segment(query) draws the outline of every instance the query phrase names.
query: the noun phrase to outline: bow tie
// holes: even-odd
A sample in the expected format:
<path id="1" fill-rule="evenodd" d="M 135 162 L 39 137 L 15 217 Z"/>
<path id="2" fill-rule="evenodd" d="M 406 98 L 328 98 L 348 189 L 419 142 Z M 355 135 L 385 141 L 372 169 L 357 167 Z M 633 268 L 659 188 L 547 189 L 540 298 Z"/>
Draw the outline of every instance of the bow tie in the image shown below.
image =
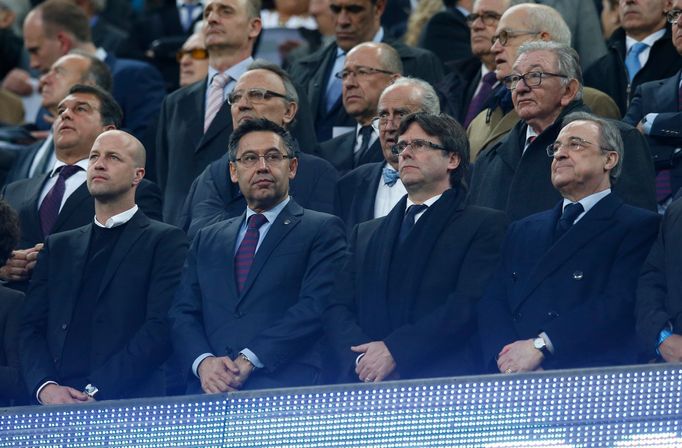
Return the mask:
<path id="1" fill-rule="evenodd" d="M 383 180 L 385 184 L 391 187 L 396 184 L 396 183 L 399 178 L 399 173 L 393 169 L 389 167 L 384 167 L 382 171 Z"/>

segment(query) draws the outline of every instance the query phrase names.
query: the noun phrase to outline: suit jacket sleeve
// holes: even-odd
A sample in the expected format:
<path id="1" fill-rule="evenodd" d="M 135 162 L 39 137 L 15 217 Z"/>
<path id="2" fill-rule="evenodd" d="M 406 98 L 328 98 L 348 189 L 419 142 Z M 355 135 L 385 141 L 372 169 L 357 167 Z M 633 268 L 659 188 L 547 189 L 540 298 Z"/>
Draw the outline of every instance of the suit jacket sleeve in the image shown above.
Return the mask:
<path id="1" fill-rule="evenodd" d="M 496 357 L 504 345 L 520 339 L 512 323 L 512 312 L 509 306 L 509 299 L 507 295 L 508 282 L 513 279 L 508 278 L 512 270 L 510 263 L 513 256 L 512 245 L 518 224 L 514 223 L 509 228 L 501 252 L 502 256 L 500 262 L 483 295 L 478 305 L 478 320 L 484 366 L 485 370 L 496 371 Z"/>
<path id="2" fill-rule="evenodd" d="M 25 387 L 22 380 L 19 367 L 18 332 L 21 305 L 24 299 L 24 295 L 20 292 L 4 288 L 0 286 L 0 299 L 2 299 L 2 303 L 0 303 L 0 320 L 4 320 L 4 325 L 0 321 L 0 328 L 2 339 L 2 345 L 0 345 L 0 350 L 4 351 L 4 357 L 6 357 L 6 365 L 0 365 L 0 402 L 4 398 L 14 397 L 17 398 L 26 396 Z"/>
<path id="3" fill-rule="evenodd" d="M 43 248 L 39 254 L 22 310 L 22 320 L 20 328 L 20 357 L 22 370 L 29 394 L 34 396 L 38 387 L 47 380 L 58 380 L 58 374 L 51 356 L 46 337 L 48 329 L 48 310 L 49 306 L 48 287 L 48 262 L 51 238 L 47 237 Z"/>
<path id="4" fill-rule="evenodd" d="M 468 249 L 460 271 L 456 274 L 458 278 L 456 290 L 449 294 L 446 302 L 429 314 L 411 324 L 399 328 L 383 340 L 395 359 L 399 371 L 401 365 L 409 365 L 439 354 L 438 341 L 452 338 L 465 340 L 471 337 L 476 327 L 476 306 L 499 259 L 500 248 L 506 226 L 506 220 L 502 213 L 494 213 L 482 222 Z"/>
<path id="5" fill-rule="evenodd" d="M 667 285 L 665 261 L 666 232 L 673 229 L 666 229 L 670 214 L 666 214 L 659 233 L 644 264 L 637 288 L 636 317 L 636 326 L 640 345 L 643 352 L 650 356 L 655 356 L 655 351 L 659 334 L 668 322 L 673 320 L 675 316 L 671 316 L 665 304 L 668 292 Z"/>
<path id="6" fill-rule="evenodd" d="M 658 137 L 666 139 L 670 143 L 678 144 L 682 143 L 682 112 L 664 112 L 657 115 L 650 132 L 649 136 L 654 137 Z"/>
<path id="7" fill-rule="evenodd" d="M 314 330 L 321 330 L 324 306 L 332 289 L 334 277 L 341 265 L 345 248 L 345 232 L 341 219 L 329 215 L 325 224 L 318 226 L 318 232 L 310 249 L 307 266 L 302 280 L 298 302 L 287 310 L 283 317 L 248 343 L 248 348 L 255 353 L 268 371 L 275 371 L 281 366 L 312 345 L 320 334 Z"/>
<path id="8" fill-rule="evenodd" d="M 330 296 L 324 314 L 324 321 L 326 333 L 330 339 L 332 346 L 341 366 L 353 366 L 357 354 L 351 351 L 350 347 L 368 342 L 370 339 L 359 326 L 355 317 L 357 310 L 355 305 L 356 295 L 356 278 L 355 267 L 359 265 L 357 260 L 358 236 L 358 226 L 355 226 L 351 236 L 350 243 L 343 266 L 336 276 L 333 291 Z"/>
<path id="9" fill-rule="evenodd" d="M 148 218 L 160 221 L 162 220 L 162 200 L 161 193 L 158 186 L 154 183 L 143 179 L 144 180 L 140 183 L 136 192 L 136 202 L 141 210 Z"/>
<path id="10" fill-rule="evenodd" d="M 578 306 L 549 322 L 542 330 L 546 332 L 551 340 L 555 350 L 554 358 L 577 359 L 585 347 L 593 347 L 601 341 L 622 337 L 618 330 L 634 324 L 633 314 L 637 276 L 633 274 L 638 273 L 656 237 L 658 227 L 657 216 L 652 216 L 645 222 L 630 230 L 623 239 L 614 263 L 610 268 L 609 279 L 603 290 L 591 297 L 587 298 Z M 584 322 L 583 331 L 575 332 L 576 322 Z"/>
<path id="11" fill-rule="evenodd" d="M 153 253 L 148 255 L 153 264 L 148 281 L 147 297 L 147 312 L 145 322 L 123 348 L 112 356 L 99 368 L 91 372 L 90 379 L 102 392 L 97 398 L 105 398 L 110 395 L 121 395 L 119 391 L 134 387 L 136 382 L 144 372 L 157 368 L 170 354 L 169 326 L 167 316 L 172 296 L 176 289 L 187 250 L 187 239 L 181 230 L 171 227 L 157 240 Z"/>
<path id="12" fill-rule="evenodd" d="M 628 204 L 654 211 L 657 209 L 655 186 L 655 166 L 647 140 L 636 128 L 620 123 L 622 127 L 621 132 L 624 145 L 624 153 L 622 163 L 622 173 L 612 189 Z"/>
<path id="13" fill-rule="evenodd" d="M 637 125 L 645 115 L 643 108 L 642 93 L 642 87 L 638 86 L 632 99 L 628 107 L 627 113 L 623 118 L 624 122 L 636 127 Z"/>

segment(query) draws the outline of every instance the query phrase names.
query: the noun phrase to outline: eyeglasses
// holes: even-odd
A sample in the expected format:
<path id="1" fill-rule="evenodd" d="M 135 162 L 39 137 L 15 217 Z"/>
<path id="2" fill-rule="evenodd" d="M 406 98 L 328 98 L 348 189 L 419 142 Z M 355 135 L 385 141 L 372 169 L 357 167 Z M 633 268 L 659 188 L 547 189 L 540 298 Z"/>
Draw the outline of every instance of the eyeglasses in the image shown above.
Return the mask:
<path id="1" fill-rule="evenodd" d="M 421 139 L 415 139 L 411 141 L 402 141 L 392 146 L 391 150 L 393 154 L 398 155 L 402 154 L 409 146 L 413 152 L 422 152 L 427 149 L 442 150 L 446 151 L 447 150 L 444 146 Z"/>
<path id="2" fill-rule="evenodd" d="M 568 76 L 561 74 L 537 71 L 533 71 L 522 75 L 510 75 L 503 78 L 503 82 L 508 90 L 515 90 L 522 79 L 527 87 L 531 88 L 540 86 L 543 78 L 552 77 L 558 77 L 568 79 Z"/>
<path id="3" fill-rule="evenodd" d="M 495 25 L 501 17 L 501 15 L 497 13 L 490 11 L 485 11 L 481 14 L 475 13 L 470 14 L 466 17 L 466 21 L 469 27 L 472 27 L 474 22 L 480 18 L 484 25 L 489 26 Z"/>
<path id="4" fill-rule="evenodd" d="M 185 50 L 179 50 L 176 54 L 176 58 L 177 62 L 181 62 L 182 58 L 186 55 L 189 55 L 192 59 L 197 60 L 204 60 L 208 58 L 208 52 L 206 49 L 196 48 L 195 49 Z"/>
<path id="5" fill-rule="evenodd" d="M 392 115 L 387 112 L 381 112 L 378 116 L 374 117 L 372 121 L 373 125 L 377 128 L 382 128 L 386 126 L 390 122 L 395 125 L 395 124 L 400 122 L 403 118 L 412 112 L 406 111 L 395 111 Z"/>
<path id="6" fill-rule="evenodd" d="M 289 96 L 266 89 L 258 88 L 253 88 L 245 91 L 241 90 L 231 92 L 227 97 L 228 104 L 232 105 L 236 104 L 245 96 L 249 103 L 262 103 L 269 100 L 274 97 L 281 98 L 289 100 Z"/>
<path id="7" fill-rule="evenodd" d="M 249 152 L 243 155 L 239 158 L 234 159 L 245 167 L 250 168 L 256 166 L 261 158 L 262 158 L 266 165 L 270 166 L 278 164 L 284 160 L 292 157 L 277 151 L 271 151 L 264 155 L 260 155 L 253 152 Z"/>
<path id="8" fill-rule="evenodd" d="M 526 35 L 536 35 L 540 34 L 540 32 L 529 30 L 502 30 L 499 34 L 495 35 L 491 38 L 491 44 L 495 44 L 498 39 L 501 46 L 506 46 L 510 38 L 518 37 Z"/>
<path id="9" fill-rule="evenodd" d="M 671 24 L 677 24 L 682 13 L 682 10 L 678 9 L 672 9 L 665 14 L 666 16 L 667 21 Z"/>
<path id="10" fill-rule="evenodd" d="M 594 145 L 594 143 L 585 140 L 578 137 L 572 137 L 568 139 L 568 142 L 564 143 L 557 141 L 547 146 L 546 150 L 548 157 L 554 157 L 561 149 L 565 147 L 571 152 L 579 152 L 583 150 L 586 146 Z M 611 149 L 599 146 L 600 149 L 607 152 L 612 151 Z"/>
<path id="11" fill-rule="evenodd" d="M 355 70 L 347 69 L 342 70 L 338 72 L 334 75 L 337 79 L 346 80 L 351 74 L 357 77 L 364 78 L 378 73 L 392 75 L 395 73 L 389 71 L 375 68 L 362 66 L 358 66 Z"/>

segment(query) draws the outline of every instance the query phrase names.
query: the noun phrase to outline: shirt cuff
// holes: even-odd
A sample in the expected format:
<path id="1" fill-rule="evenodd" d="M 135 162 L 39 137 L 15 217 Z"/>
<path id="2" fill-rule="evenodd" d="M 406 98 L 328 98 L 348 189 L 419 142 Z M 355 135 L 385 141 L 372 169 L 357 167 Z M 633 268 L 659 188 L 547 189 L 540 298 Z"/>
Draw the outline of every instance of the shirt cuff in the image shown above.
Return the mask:
<path id="1" fill-rule="evenodd" d="M 659 348 L 662 343 L 669 337 L 673 334 L 670 323 L 669 323 L 660 331 L 656 347 L 656 351 L 657 355 L 661 356 L 661 354 Z"/>
<path id="2" fill-rule="evenodd" d="M 257 356 L 252 351 L 247 348 L 245 348 L 239 352 L 244 355 L 254 366 L 256 368 L 264 368 L 264 366 Z"/>
<path id="3" fill-rule="evenodd" d="M 42 390 L 47 386 L 51 384 L 59 385 L 58 384 L 58 383 L 54 381 L 47 381 L 41 385 L 38 389 L 36 393 L 36 399 L 38 402 L 38 403 L 42 405 L 43 403 L 40 399 L 39 397 Z"/>
<path id="4" fill-rule="evenodd" d="M 549 337 L 545 332 L 541 332 L 539 335 L 545 342 L 547 350 L 553 355 L 555 354 L 554 346 L 553 345 L 550 338 Z"/>
<path id="5" fill-rule="evenodd" d="M 200 379 L 198 372 L 198 368 L 201 362 L 208 357 L 210 357 L 215 356 L 211 353 L 204 353 L 196 358 L 192 365 L 192 371 L 196 377 Z"/>
<path id="6" fill-rule="evenodd" d="M 642 126 L 645 134 L 648 135 L 650 134 L 655 120 L 658 114 L 659 113 L 649 113 L 644 116 L 644 117 L 642 121 Z"/>

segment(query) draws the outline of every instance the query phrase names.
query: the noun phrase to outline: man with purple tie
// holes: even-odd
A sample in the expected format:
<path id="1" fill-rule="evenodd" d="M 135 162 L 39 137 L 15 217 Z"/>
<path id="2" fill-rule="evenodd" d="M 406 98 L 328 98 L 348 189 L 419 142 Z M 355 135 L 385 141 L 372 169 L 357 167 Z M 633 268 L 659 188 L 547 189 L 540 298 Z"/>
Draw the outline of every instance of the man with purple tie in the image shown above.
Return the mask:
<path id="1" fill-rule="evenodd" d="M 218 393 L 237 390 L 312 385 L 319 382 L 321 367 L 320 338 L 322 329 L 321 314 L 345 248 L 344 228 L 338 217 L 301 208 L 289 195 L 289 181 L 295 177 L 298 164 L 290 134 L 279 126 L 265 119 L 248 120 L 233 132 L 229 142 L 230 173 L 232 181 L 238 183 L 248 207 L 242 215 L 201 229 L 194 238 L 170 315 L 173 341 L 185 375 L 189 376 L 188 393 Z"/>

